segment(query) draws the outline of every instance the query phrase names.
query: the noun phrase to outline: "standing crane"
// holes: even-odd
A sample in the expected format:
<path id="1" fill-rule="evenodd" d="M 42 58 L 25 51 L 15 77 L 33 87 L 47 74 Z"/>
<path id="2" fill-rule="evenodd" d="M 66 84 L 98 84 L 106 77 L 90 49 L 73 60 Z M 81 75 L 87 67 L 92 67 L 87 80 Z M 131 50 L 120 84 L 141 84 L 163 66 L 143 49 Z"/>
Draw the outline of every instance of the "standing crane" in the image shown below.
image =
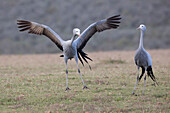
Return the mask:
<path id="1" fill-rule="evenodd" d="M 141 24 L 137 29 L 139 29 L 141 33 L 140 36 L 140 40 L 139 47 L 136 52 L 135 57 L 135 63 L 137 66 L 138 73 L 137 75 L 137 79 L 133 92 L 133 96 L 135 93 L 135 89 L 138 82 L 138 80 L 139 82 L 144 74 L 145 74 L 144 81 L 143 94 L 144 96 L 145 90 L 145 86 L 146 76 L 145 71 L 147 71 L 147 75 L 158 85 L 158 84 L 152 70 L 152 62 L 151 55 L 144 49 L 143 44 L 143 37 L 144 33 L 146 30 L 146 29 L 145 25 Z M 139 70 L 140 66 L 142 68 L 142 72 L 139 78 Z"/>
<path id="2" fill-rule="evenodd" d="M 87 89 L 87 88 L 83 80 L 79 67 L 78 62 L 78 58 L 82 64 L 83 65 L 84 65 L 83 60 L 88 64 L 90 68 L 91 68 L 89 64 L 88 63 L 87 59 L 92 61 L 92 59 L 88 57 L 86 53 L 82 50 L 85 46 L 89 39 L 97 32 L 101 32 L 105 30 L 111 29 L 115 29 L 119 27 L 120 19 L 120 15 L 116 15 L 109 18 L 101 20 L 92 24 L 87 28 L 80 34 L 80 30 L 77 28 L 73 29 L 73 35 L 71 39 L 71 40 L 64 41 L 60 36 L 49 27 L 45 25 L 34 22 L 29 21 L 25 20 L 17 20 L 18 28 L 20 28 L 20 32 L 29 30 L 28 31 L 28 33 L 30 33 L 40 35 L 44 35 L 49 38 L 52 42 L 54 42 L 59 49 L 63 51 L 63 55 L 60 56 L 65 58 L 64 59 L 66 67 L 66 82 L 67 88 L 66 86 L 66 91 L 71 89 L 68 86 L 68 77 L 67 62 L 69 58 L 70 60 L 73 58 L 74 58 L 76 62 L 78 70 L 78 72 L 81 78 L 82 82 L 84 86 L 83 89 Z M 79 37 L 76 39 L 74 38 Z"/>

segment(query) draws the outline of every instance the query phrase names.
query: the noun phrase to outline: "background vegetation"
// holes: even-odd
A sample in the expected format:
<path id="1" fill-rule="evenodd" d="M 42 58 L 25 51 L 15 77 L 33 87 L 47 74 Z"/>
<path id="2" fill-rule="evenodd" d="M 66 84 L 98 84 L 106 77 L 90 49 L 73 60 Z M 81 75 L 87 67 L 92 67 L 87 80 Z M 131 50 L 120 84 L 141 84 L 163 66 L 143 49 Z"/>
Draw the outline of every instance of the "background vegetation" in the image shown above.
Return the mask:
<path id="1" fill-rule="evenodd" d="M 137 48 L 139 40 L 139 32 L 135 29 L 142 23 L 146 24 L 147 28 L 146 34 L 144 40 L 145 47 L 149 49 L 170 48 L 170 18 L 170 8 L 170 4 L 169 0 L 96 0 L 82 0 L 84 1 L 76 0 L 68 0 L 70 1 L 62 0 L 1 0 L 0 9 L 0 26 L 0 54 L 10 54 L 33 53 L 55 53 L 59 51 L 53 43 L 48 39 L 42 36 L 30 35 L 26 33 L 19 33 L 16 24 L 16 19 L 25 19 L 45 24 L 49 26 L 61 36 L 65 40 L 69 39 L 72 35 L 72 29 L 77 26 L 82 31 L 92 23 L 99 20 L 103 19 L 116 14 L 121 14 L 122 18 L 122 22 L 119 29 L 115 30 L 106 31 L 102 33 L 95 34 L 95 35 L 88 43 L 88 45 L 85 49 L 89 51 L 96 51 L 103 50 L 105 51 L 117 49 L 118 50 L 134 50 Z"/>

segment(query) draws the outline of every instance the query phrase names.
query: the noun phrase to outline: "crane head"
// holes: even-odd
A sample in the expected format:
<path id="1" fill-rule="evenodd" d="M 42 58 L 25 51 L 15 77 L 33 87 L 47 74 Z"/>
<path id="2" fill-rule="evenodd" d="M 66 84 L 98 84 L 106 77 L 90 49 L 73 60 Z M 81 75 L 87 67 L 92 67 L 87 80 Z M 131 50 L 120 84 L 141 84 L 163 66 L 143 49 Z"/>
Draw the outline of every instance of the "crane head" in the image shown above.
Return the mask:
<path id="1" fill-rule="evenodd" d="M 81 38 L 80 31 L 80 29 L 76 28 L 74 28 L 73 31 L 73 35 L 75 35 Z"/>
<path id="2" fill-rule="evenodd" d="M 146 26 L 143 24 L 142 24 L 136 29 L 139 29 L 143 31 L 147 30 L 146 29 Z"/>

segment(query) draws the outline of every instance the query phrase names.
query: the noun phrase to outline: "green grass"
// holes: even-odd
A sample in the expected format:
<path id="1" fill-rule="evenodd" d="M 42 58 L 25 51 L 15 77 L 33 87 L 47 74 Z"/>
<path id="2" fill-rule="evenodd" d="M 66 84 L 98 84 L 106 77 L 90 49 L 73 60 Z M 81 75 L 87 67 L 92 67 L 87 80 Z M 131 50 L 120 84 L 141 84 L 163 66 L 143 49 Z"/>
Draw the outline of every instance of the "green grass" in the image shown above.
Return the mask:
<path id="1" fill-rule="evenodd" d="M 1 73 L 0 80 L 0 111 L 3 113 L 9 112 L 26 113 L 39 113 L 50 112 L 54 113 L 59 112 L 74 112 L 78 113 L 83 112 L 130 112 L 128 113 L 135 112 L 139 113 L 146 112 L 154 112 L 152 113 L 166 112 L 168 113 L 170 110 L 170 84 L 169 80 L 170 70 L 169 71 L 170 65 L 168 60 L 166 64 L 160 64 L 161 59 L 153 59 L 154 65 L 154 71 L 160 85 L 156 87 L 152 85 L 153 83 L 150 78 L 147 78 L 145 95 L 142 95 L 143 85 L 143 80 L 137 85 L 136 92 L 137 96 L 131 95 L 133 90 L 134 85 L 136 81 L 136 67 L 133 61 L 132 56 L 126 57 L 127 52 L 120 52 L 118 59 L 117 57 L 111 58 L 115 53 L 111 54 L 108 54 L 108 61 L 106 62 L 107 57 L 99 60 L 95 59 L 92 65 L 92 71 L 89 70 L 87 65 L 84 68 L 80 66 L 84 81 L 89 89 L 83 91 L 83 86 L 80 78 L 76 70 L 76 64 L 71 61 L 68 66 L 69 70 L 69 86 L 71 90 L 66 92 L 65 90 L 66 86 L 65 81 L 65 77 L 66 77 L 64 68 L 66 67 L 62 61 L 59 67 L 58 62 L 52 63 L 55 57 L 51 56 L 52 61 L 44 61 L 43 58 L 46 57 L 42 55 L 42 61 L 40 64 L 36 63 L 37 60 L 27 64 L 28 68 L 23 67 L 24 62 L 25 56 L 24 56 L 14 65 L 11 63 L 4 64 L 4 67 L 0 69 Z M 10 64 L 11 65 L 9 70 L 4 71 L 4 68 L 8 68 Z M 33 57 L 36 57 L 39 59 L 39 55 Z M 163 57 L 169 58 L 169 55 Z M 161 55 L 154 58 L 162 57 Z M 99 53 L 94 53 L 95 56 Z M 35 62 L 34 66 L 31 64 Z M 16 58 L 19 56 L 13 56 Z M 8 75 L 5 75 L 7 71 Z M 0 59 L 2 59 L 1 55 Z"/>

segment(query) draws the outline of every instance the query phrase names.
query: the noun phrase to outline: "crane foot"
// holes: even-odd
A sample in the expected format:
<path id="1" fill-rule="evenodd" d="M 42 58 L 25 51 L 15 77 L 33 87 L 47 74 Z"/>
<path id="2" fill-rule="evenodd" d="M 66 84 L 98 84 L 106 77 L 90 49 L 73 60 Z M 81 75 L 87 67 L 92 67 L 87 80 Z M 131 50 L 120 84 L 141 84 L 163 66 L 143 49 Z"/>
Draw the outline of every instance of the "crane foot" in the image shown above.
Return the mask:
<path id="1" fill-rule="evenodd" d="M 86 86 L 84 86 L 83 89 L 90 89 Z"/>
<path id="2" fill-rule="evenodd" d="M 67 91 L 71 90 L 68 86 L 65 91 Z"/>
<path id="3" fill-rule="evenodd" d="M 136 96 L 138 95 L 133 92 L 133 93 L 131 94 Z"/>

